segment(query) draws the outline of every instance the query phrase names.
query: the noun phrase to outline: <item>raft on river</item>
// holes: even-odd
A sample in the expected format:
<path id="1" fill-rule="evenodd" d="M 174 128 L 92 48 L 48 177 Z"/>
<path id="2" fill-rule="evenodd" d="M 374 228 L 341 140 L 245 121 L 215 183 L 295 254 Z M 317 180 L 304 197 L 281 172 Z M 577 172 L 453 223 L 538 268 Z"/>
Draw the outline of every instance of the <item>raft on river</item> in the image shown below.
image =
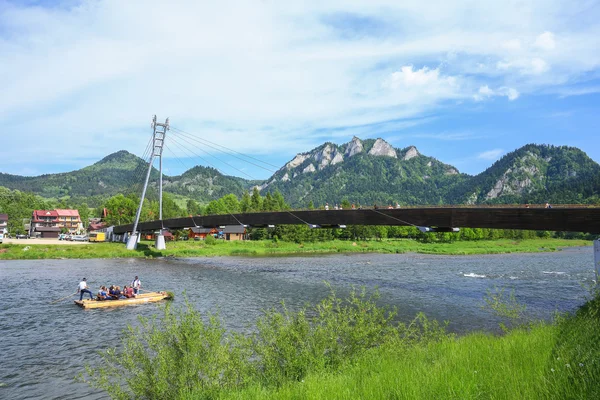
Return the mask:
<path id="1" fill-rule="evenodd" d="M 76 300 L 73 302 L 83 308 L 96 308 L 115 307 L 119 306 L 143 304 L 151 302 L 155 302 L 170 298 L 170 295 L 164 291 L 159 292 L 151 292 L 140 294 L 132 298 L 125 298 L 117 300 L 90 300 L 92 299 L 84 300 Z"/>

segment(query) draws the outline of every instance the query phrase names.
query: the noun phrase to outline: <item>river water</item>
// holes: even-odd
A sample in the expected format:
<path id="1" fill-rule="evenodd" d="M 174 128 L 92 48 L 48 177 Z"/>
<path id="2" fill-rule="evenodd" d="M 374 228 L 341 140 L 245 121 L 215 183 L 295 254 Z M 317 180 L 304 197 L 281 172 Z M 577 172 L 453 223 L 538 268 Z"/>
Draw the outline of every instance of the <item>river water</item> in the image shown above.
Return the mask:
<path id="1" fill-rule="evenodd" d="M 3 289 L 0 304 L 0 399 L 91 399 L 108 397 L 73 379 L 86 363 L 93 364 L 99 361 L 98 351 L 117 345 L 123 329 L 129 324 L 135 324 L 138 316 L 157 314 L 159 310 L 156 304 L 84 311 L 72 303 L 74 297 L 54 304 L 50 302 L 75 292 L 80 279 L 86 277 L 94 292 L 102 284 L 123 286 L 139 275 L 144 289 L 169 290 L 176 294 L 175 304 L 182 304 L 184 295 L 202 312 L 219 311 L 228 329 L 247 330 L 262 310 L 278 306 L 283 299 L 289 309 L 295 310 L 309 302 L 314 304 L 328 295 L 329 290 L 323 282 L 329 282 L 340 296 L 344 296 L 353 285 L 364 286 L 368 289 L 379 288 L 382 304 L 398 306 L 400 319 L 410 319 L 420 310 L 432 318 L 449 321 L 449 330 L 460 333 L 476 330 L 497 331 L 499 320 L 481 308 L 487 290 L 497 288 L 514 289 L 518 301 L 526 305 L 529 318 L 549 319 L 555 311 L 572 311 L 585 301 L 586 287 L 594 278 L 592 248 L 568 248 L 555 253 L 519 254 L 475 256 L 440 256 L 412 254 L 365 254 L 262 258 L 230 257 L 144 260 L 136 259 L 0 261 L 0 283 Z"/>

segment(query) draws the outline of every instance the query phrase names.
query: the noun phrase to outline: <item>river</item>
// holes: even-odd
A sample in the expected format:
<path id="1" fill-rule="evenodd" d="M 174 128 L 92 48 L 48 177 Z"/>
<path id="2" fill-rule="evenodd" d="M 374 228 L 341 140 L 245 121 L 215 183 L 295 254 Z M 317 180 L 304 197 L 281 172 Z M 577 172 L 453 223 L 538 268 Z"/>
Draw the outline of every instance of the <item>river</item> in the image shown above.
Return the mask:
<path id="1" fill-rule="evenodd" d="M 529 318 L 550 319 L 555 311 L 573 311 L 585 301 L 586 289 L 594 277 L 592 248 L 570 248 L 554 253 L 465 256 L 440 256 L 412 254 L 366 254 L 256 258 L 229 257 L 175 259 L 119 259 L 0 261 L 0 282 L 4 290 L 0 302 L 0 399 L 104 399 L 107 395 L 73 380 L 86 364 L 99 362 L 98 351 L 117 345 L 123 329 L 129 324 L 135 324 L 138 316 L 156 314 L 159 310 L 156 304 L 107 309 L 83 310 L 71 303 L 73 298 L 51 304 L 55 300 L 74 292 L 80 279 L 86 277 L 94 292 L 102 284 L 123 286 L 139 275 L 144 289 L 169 290 L 176 294 L 175 304 L 182 304 L 184 295 L 202 312 L 219 310 L 227 328 L 234 330 L 247 330 L 262 310 L 277 306 L 283 299 L 289 309 L 295 310 L 307 303 L 315 303 L 330 293 L 324 282 L 329 282 L 341 297 L 354 285 L 380 289 L 381 303 L 398 307 L 400 319 L 410 319 L 420 310 L 432 318 L 449 321 L 449 330 L 462 334 L 474 330 L 497 331 L 499 320 L 481 308 L 486 291 L 496 288 L 514 289 L 518 301 L 525 304 Z"/>

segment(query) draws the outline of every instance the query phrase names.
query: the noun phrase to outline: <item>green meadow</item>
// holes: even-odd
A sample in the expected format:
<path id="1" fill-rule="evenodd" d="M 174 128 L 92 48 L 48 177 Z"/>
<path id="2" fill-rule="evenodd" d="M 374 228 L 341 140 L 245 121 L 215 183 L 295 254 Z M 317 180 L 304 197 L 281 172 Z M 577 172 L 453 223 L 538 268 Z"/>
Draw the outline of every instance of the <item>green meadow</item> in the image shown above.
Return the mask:
<path id="1" fill-rule="evenodd" d="M 29 240 L 22 244 L 0 244 L 0 259 L 64 259 L 154 257 L 203 257 L 226 256 L 280 256 L 300 254 L 357 253 L 406 253 L 410 252 L 426 254 L 455 255 L 497 254 L 527 252 L 550 252 L 573 246 L 590 246 L 592 241 L 547 238 L 519 240 L 509 239 L 470 241 L 460 241 L 449 243 L 424 243 L 410 239 L 396 239 L 361 241 L 345 241 L 339 240 L 299 243 L 266 240 L 260 241 L 187 241 L 167 242 L 165 250 L 157 251 L 151 241 L 141 241 L 135 251 L 127 250 L 124 243 L 91 243 L 83 245 L 55 245 L 43 244 L 43 240 L 35 239 Z"/>

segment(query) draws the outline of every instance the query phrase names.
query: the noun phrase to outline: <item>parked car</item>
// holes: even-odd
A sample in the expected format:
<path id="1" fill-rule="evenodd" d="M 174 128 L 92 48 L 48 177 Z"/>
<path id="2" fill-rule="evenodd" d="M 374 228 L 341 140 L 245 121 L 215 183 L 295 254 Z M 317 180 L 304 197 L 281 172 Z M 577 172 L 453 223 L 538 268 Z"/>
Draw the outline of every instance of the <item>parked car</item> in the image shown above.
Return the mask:
<path id="1" fill-rule="evenodd" d="M 66 236 L 68 235 L 65 234 L 59 234 L 58 239 L 59 240 L 66 240 Z"/>
<path id="2" fill-rule="evenodd" d="M 23 234 L 17 234 L 16 237 L 16 239 L 28 239 L 29 237 L 29 235 Z"/>
<path id="3" fill-rule="evenodd" d="M 86 235 L 73 235 L 71 239 L 73 241 L 88 241 L 88 236 Z"/>

